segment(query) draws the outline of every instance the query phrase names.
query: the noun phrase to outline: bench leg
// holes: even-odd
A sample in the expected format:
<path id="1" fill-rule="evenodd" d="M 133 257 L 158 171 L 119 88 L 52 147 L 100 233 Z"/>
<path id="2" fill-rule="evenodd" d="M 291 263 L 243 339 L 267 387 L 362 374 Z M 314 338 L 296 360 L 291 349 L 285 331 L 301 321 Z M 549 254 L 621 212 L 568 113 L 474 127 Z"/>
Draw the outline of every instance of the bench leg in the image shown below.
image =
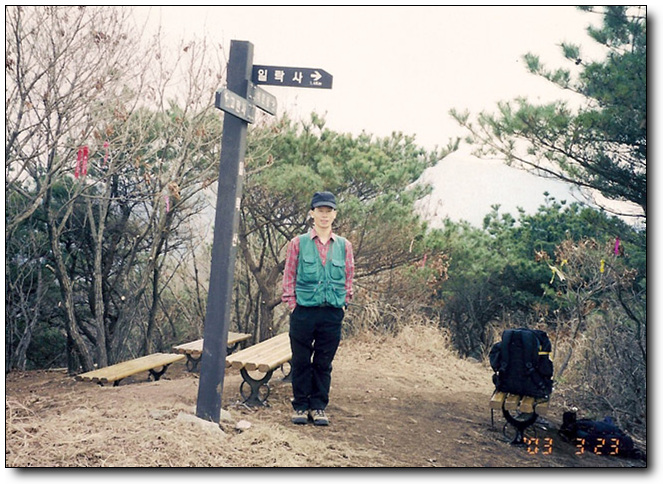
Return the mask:
<path id="1" fill-rule="evenodd" d="M 186 363 L 186 367 L 189 372 L 198 372 L 198 366 L 201 360 L 201 357 L 194 357 L 190 354 L 186 354 L 187 359 Z M 240 346 L 241 342 L 239 342 L 227 348 L 227 354 L 228 356 L 235 352 Z"/>
<path id="2" fill-rule="evenodd" d="M 255 379 L 251 377 L 246 369 L 242 368 L 240 372 L 243 379 L 244 380 L 240 386 L 240 393 L 244 399 L 243 403 L 249 406 L 267 406 L 266 401 L 270 392 L 270 388 L 268 383 L 273 373 L 273 370 L 268 371 L 262 379 Z M 250 391 L 247 391 L 246 386 L 248 385 Z"/>
<path id="3" fill-rule="evenodd" d="M 515 436 L 510 445 L 521 446 L 525 446 L 526 444 L 524 440 L 524 433 L 530 426 L 534 424 L 539 415 L 534 412 L 532 413 L 519 413 L 516 410 L 512 416 L 511 412 L 503 407 L 502 410 L 507 423 L 503 430 L 506 437 L 507 426 L 510 425 L 515 429 Z M 491 419 L 492 417 L 492 409 L 491 411 Z"/>
<path id="4" fill-rule="evenodd" d="M 166 364 L 168 365 L 164 365 L 160 371 L 156 371 L 155 369 L 150 369 L 149 371 L 150 375 L 154 378 L 154 381 L 158 381 L 161 377 L 166 371 L 170 365 Z"/>
<path id="5" fill-rule="evenodd" d="M 281 380 L 282 382 L 291 383 L 292 381 L 292 367 L 290 362 L 287 362 L 280 366 L 280 368 L 284 376 Z M 285 365 L 288 365 L 288 370 L 286 373 Z"/>
<path id="6" fill-rule="evenodd" d="M 235 352 L 239 347 L 241 343 L 242 342 L 238 342 L 231 346 L 228 346 L 227 349 L 227 354 L 228 356 Z"/>
<path id="7" fill-rule="evenodd" d="M 120 379 L 113 381 L 113 386 L 115 387 L 119 386 L 121 379 Z M 104 387 L 104 382 L 100 381 L 95 382 L 99 385 L 99 386 Z"/>
<path id="8" fill-rule="evenodd" d="M 193 372 L 197 371 L 198 364 L 199 364 L 201 359 L 200 357 L 196 358 L 189 354 L 185 354 L 187 358 L 186 367 L 189 372 Z"/>

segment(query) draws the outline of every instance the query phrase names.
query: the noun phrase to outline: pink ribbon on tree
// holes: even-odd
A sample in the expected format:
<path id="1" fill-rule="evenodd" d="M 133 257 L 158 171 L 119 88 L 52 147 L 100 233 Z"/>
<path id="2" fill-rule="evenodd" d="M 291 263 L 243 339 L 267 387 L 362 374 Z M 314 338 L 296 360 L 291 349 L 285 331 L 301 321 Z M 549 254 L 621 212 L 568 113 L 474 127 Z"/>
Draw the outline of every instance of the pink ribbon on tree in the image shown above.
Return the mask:
<path id="1" fill-rule="evenodd" d="M 83 146 L 78 149 L 77 156 L 77 160 L 74 175 L 77 180 L 81 176 L 85 176 L 87 173 L 87 166 L 88 160 L 89 150 L 87 146 Z"/>
<path id="2" fill-rule="evenodd" d="M 79 178 L 80 174 L 81 163 L 82 157 L 82 148 L 79 148 L 77 154 L 77 159 L 74 173 L 74 177 L 77 179 Z"/>
<path id="3" fill-rule="evenodd" d="M 89 151 L 88 147 L 84 145 L 83 150 L 81 173 L 82 176 L 86 176 L 87 172 L 88 157 Z"/>
<path id="4" fill-rule="evenodd" d="M 105 150 L 105 152 L 103 161 L 102 168 L 106 166 L 109 154 L 109 142 L 107 141 L 105 141 L 103 146 Z"/>
<path id="5" fill-rule="evenodd" d="M 620 241 L 618 236 L 615 241 L 614 254 L 618 256 L 619 255 Z"/>

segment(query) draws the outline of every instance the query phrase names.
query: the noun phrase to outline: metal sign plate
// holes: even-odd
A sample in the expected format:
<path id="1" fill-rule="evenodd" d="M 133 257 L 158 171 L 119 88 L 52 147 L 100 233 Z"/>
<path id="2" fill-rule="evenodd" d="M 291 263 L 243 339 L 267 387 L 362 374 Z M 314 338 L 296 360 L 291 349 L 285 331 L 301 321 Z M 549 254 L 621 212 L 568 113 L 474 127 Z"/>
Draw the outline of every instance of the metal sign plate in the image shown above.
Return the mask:
<path id="1" fill-rule="evenodd" d="M 248 100 L 257 106 L 257 107 L 271 115 L 276 115 L 277 111 L 277 100 L 275 96 L 249 81 L 248 82 Z"/>
<path id="2" fill-rule="evenodd" d="M 253 65 L 252 78 L 253 83 L 280 86 L 332 89 L 333 80 L 333 76 L 322 69 L 314 68 Z"/>
<path id="3" fill-rule="evenodd" d="M 250 102 L 239 95 L 227 89 L 221 89 L 216 91 L 215 100 L 215 106 L 220 109 L 237 117 L 247 122 L 252 123 L 255 121 L 255 105 Z"/>

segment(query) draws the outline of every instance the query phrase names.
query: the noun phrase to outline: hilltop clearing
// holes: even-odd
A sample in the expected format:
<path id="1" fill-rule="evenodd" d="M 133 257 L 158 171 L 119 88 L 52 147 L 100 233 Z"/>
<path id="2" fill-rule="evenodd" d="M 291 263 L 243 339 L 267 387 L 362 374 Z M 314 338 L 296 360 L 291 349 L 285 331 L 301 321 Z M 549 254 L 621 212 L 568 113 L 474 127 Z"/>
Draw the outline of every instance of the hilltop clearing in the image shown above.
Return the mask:
<path id="1" fill-rule="evenodd" d="M 536 454 L 511 446 L 501 433 L 503 419 L 499 415 L 492 429 L 488 401 L 492 393 L 491 370 L 486 364 L 459 359 L 449 349 L 447 342 L 436 329 L 427 327 L 407 327 L 396 337 L 366 335 L 343 340 L 334 366 L 328 427 L 295 426 L 290 423 L 290 385 L 277 380 L 273 385 L 268 407 L 250 409 L 238 403 L 241 377 L 231 370 L 225 375 L 224 406 L 232 420 L 208 425 L 194 417 L 199 376 L 186 370 L 184 363 L 173 364 L 161 381 L 149 382 L 144 375 L 123 381 L 118 387 L 105 387 L 76 381 L 61 371 L 12 372 L 6 376 L 6 467 L 112 466 L 117 467 L 194 466 L 269 467 L 641 467 L 645 462 L 609 456 L 575 455 L 576 448 L 562 440 L 557 433 L 563 411 L 553 397 L 546 430 L 539 427 L 537 437 L 551 445 L 545 450 L 539 447 Z M 251 424 L 244 430 L 236 429 L 239 422 Z"/>

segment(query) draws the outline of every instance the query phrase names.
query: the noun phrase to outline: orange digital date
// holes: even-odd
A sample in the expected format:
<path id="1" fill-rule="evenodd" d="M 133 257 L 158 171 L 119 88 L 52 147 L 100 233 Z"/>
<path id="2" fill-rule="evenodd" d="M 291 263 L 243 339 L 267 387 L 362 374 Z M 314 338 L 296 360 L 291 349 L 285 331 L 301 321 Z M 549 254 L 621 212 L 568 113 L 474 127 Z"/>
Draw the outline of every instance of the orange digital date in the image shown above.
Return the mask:
<path id="1" fill-rule="evenodd" d="M 595 444 L 591 450 L 594 454 L 605 455 L 619 455 L 619 449 L 620 439 L 616 438 L 604 439 L 606 438 L 597 438 Z M 578 450 L 576 451 L 576 455 L 582 455 L 588 446 L 586 440 L 580 438 L 575 440 L 575 445 Z"/>
<path id="2" fill-rule="evenodd" d="M 602 438 L 597 439 L 594 446 L 588 446 L 586 440 L 578 438 L 574 440 L 574 444 L 577 449 L 575 455 L 582 455 L 587 451 L 599 455 L 619 455 L 620 441 L 617 437 L 608 439 Z M 541 454 L 542 455 L 548 455 L 552 454 L 553 446 L 553 439 L 548 437 L 542 438 L 533 438 L 525 437 L 524 442 L 526 446 L 527 453 L 531 455 Z"/>
<path id="3" fill-rule="evenodd" d="M 553 439 L 548 437 L 542 439 L 536 438 L 531 438 L 525 437 L 524 441 L 527 446 L 527 453 L 533 455 L 541 453 L 543 455 L 549 455 L 552 453 L 553 443 Z"/>

